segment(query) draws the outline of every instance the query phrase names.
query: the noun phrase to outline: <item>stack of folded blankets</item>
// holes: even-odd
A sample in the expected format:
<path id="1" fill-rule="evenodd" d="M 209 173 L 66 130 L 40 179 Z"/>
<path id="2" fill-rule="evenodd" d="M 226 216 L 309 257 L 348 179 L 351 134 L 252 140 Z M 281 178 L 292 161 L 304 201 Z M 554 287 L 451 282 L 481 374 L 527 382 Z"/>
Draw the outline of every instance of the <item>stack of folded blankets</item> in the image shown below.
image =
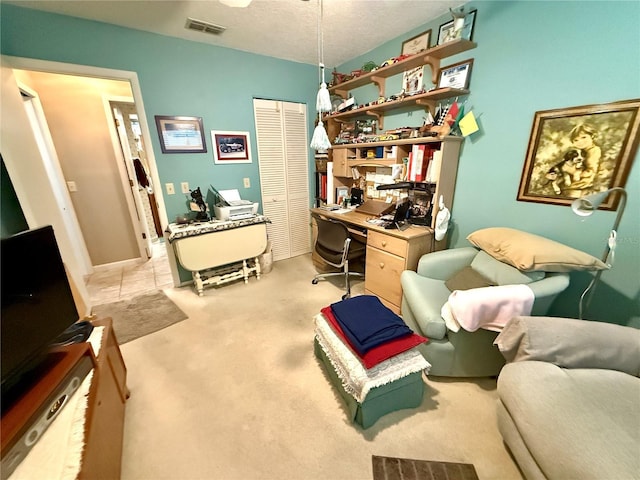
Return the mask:
<path id="1" fill-rule="evenodd" d="M 428 340 L 413 332 L 400 317 L 383 305 L 377 297 L 369 295 L 362 295 L 338 302 L 324 308 L 315 317 L 315 338 L 337 373 L 345 390 L 360 403 L 364 401 L 368 392 L 373 388 L 388 384 L 409 375 L 423 370 L 427 373 L 431 366 L 414 347 Z"/>

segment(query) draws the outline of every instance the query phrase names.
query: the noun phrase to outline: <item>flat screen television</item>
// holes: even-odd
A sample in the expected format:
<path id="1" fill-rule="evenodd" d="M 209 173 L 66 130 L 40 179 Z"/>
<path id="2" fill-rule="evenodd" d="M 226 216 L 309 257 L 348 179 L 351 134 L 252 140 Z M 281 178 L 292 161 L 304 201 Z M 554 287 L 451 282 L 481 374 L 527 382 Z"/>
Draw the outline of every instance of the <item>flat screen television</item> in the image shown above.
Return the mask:
<path id="1" fill-rule="evenodd" d="M 3 405 L 10 396 L 10 391 L 19 384 L 21 378 L 41 363 L 51 345 L 58 336 L 77 321 L 79 316 L 58 247 L 53 228 L 49 226 L 24 231 L 1 240 L 0 248 L 1 292 L 1 307 L 0 326 L 2 394 Z"/>

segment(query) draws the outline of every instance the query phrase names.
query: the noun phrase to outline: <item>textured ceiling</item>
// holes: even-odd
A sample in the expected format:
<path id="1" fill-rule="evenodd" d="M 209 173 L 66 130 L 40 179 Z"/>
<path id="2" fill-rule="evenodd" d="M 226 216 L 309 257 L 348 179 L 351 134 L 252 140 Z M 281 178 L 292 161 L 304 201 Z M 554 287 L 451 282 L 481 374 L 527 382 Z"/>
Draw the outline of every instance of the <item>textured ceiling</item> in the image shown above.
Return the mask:
<path id="1" fill-rule="evenodd" d="M 47 0 L 37 1 L 20 0 L 3 2 L 26 7 L 123 26 L 131 28 L 308 64 L 318 64 L 318 0 L 255 0 L 246 8 L 234 8 L 222 4 L 217 0 L 182 1 L 162 0 L 133 1 L 129 0 L 73 0 L 69 1 Z M 327 67 L 333 67 L 371 50 L 377 46 L 448 12 L 449 7 L 460 6 L 464 1 L 408 0 L 323 0 L 323 14 L 324 62 Z M 188 17 L 224 26 L 228 29 L 218 36 L 188 30 L 184 28 Z"/>

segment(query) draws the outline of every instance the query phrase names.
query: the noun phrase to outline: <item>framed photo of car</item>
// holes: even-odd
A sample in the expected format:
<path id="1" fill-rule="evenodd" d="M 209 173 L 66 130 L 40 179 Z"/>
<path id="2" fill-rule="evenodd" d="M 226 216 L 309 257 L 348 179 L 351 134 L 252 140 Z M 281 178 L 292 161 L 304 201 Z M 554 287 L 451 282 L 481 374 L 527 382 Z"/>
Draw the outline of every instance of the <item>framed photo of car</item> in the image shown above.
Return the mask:
<path id="1" fill-rule="evenodd" d="M 469 85 L 471 71 L 473 63 L 473 59 L 469 59 L 446 67 L 440 69 L 437 88 L 446 88 L 467 89 Z"/>
<path id="2" fill-rule="evenodd" d="M 164 116 L 156 115 L 155 119 L 159 137 L 162 153 L 205 153 L 207 150 L 204 135 L 203 125 L 201 117 L 178 116 Z"/>
<path id="3" fill-rule="evenodd" d="M 211 133 L 212 142 L 214 147 L 214 162 L 217 164 L 229 164 L 252 163 L 250 137 L 249 132 L 235 131 L 218 131 L 212 130 Z"/>

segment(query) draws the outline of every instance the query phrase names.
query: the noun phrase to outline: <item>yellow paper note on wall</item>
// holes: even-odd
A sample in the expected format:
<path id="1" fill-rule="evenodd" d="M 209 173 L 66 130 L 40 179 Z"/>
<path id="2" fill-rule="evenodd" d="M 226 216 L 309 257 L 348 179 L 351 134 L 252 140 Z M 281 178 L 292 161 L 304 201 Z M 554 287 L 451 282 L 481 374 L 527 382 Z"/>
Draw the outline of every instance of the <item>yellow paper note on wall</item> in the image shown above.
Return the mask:
<path id="1" fill-rule="evenodd" d="M 459 127 L 461 132 L 464 137 L 476 132 L 479 130 L 475 117 L 472 111 L 470 111 L 459 121 Z"/>

